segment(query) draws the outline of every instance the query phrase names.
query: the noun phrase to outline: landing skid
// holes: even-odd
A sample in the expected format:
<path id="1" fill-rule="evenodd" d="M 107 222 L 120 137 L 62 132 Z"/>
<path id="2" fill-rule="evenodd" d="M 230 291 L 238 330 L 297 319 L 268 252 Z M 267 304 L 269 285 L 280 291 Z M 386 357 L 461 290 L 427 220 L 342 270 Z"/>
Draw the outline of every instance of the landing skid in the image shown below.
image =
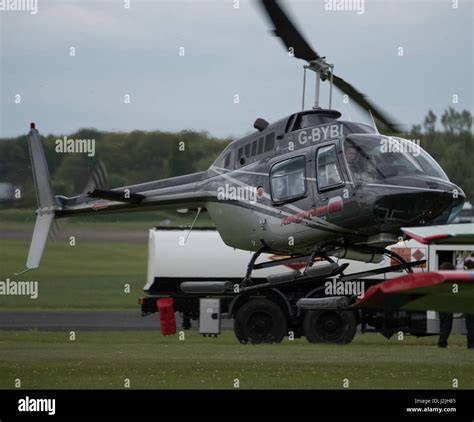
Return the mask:
<path id="1" fill-rule="evenodd" d="M 300 276 L 306 277 L 310 268 L 312 267 L 316 258 L 321 258 L 332 264 L 337 265 L 333 259 L 326 254 L 328 253 L 317 251 L 318 250 L 313 251 L 311 255 L 299 255 L 277 260 L 264 262 L 259 264 L 255 263 L 260 255 L 270 249 L 265 245 L 254 253 L 248 265 L 246 274 L 241 284 L 242 289 L 252 285 L 251 275 L 254 270 L 289 264 L 296 262 L 306 262 L 305 268 L 303 272 Z M 345 265 L 341 272 L 349 265 Z M 329 276 L 329 274 L 324 274 L 325 276 Z"/>
<path id="2" fill-rule="evenodd" d="M 184 293 L 195 294 L 219 294 L 232 295 L 269 289 L 275 287 L 282 287 L 297 283 L 311 283 L 338 276 L 338 281 L 346 281 L 403 270 L 409 273 L 413 272 L 412 268 L 424 264 L 426 260 L 407 262 L 399 255 L 387 249 L 371 249 L 371 251 L 383 254 L 397 260 L 399 264 L 367 271 L 349 274 L 343 274 L 350 264 L 340 265 L 324 252 L 315 251 L 310 255 L 299 255 L 272 261 L 268 261 L 257 264 L 256 261 L 261 254 L 270 250 L 265 245 L 253 254 L 248 264 L 245 276 L 240 284 L 235 285 L 227 281 L 217 282 L 185 282 L 181 284 L 181 289 Z M 306 264 L 303 271 L 295 270 L 268 276 L 267 281 L 254 284 L 251 277 L 253 271 L 271 267 L 291 264 L 296 262 L 305 262 Z M 331 307 L 342 307 L 347 306 L 346 299 L 338 299 L 340 302 L 331 302 Z M 316 258 L 326 260 L 326 264 L 313 265 Z M 317 306 L 325 306 L 320 302 Z"/>
<path id="3" fill-rule="evenodd" d="M 423 260 L 412 262 L 407 262 L 398 254 L 387 249 L 370 249 L 370 252 L 375 252 L 383 254 L 398 261 L 399 264 L 367 271 L 344 275 L 344 271 L 349 267 L 349 264 L 338 265 L 327 253 L 315 251 L 310 255 L 302 255 L 256 264 L 256 260 L 266 249 L 264 247 L 253 255 L 248 265 L 246 276 L 240 286 L 239 293 L 254 291 L 270 288 L 277 285 L 280 287 L 297 282 L 316 282 L 321 280 L 338 276 L 338 280 L 345 281 L 356 279 L 403 270 L 409 273 L 413 272 L 412 268 L 424 264 L 427 260 Z M 253 270 L 255 270 L 306 261 L 305 269 L 301 272 L 296 270 L 280 274 L 268 276 L 266 282 L 253 285 L 250 278 Z M 314 262 L 316 258 L 325 260 L 328 264 L 323 264 L 313 267 Z"/>

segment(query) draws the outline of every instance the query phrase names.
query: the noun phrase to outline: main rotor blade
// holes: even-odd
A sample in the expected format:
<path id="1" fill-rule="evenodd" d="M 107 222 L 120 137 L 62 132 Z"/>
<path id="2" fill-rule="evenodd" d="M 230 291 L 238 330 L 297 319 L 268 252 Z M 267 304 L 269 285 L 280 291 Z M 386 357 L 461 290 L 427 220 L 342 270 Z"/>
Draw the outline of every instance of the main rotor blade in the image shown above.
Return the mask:
<path id="1" fill-rule="evenodd" d="M 266 12 L 271 20 L 275 28 L 273 32 L 280 38 L 287 49 L 293 48 L 294 53 L 294 57 L 305 60 L 309 62 L 320 58 L 317 52 L 315 52 L 292 22 L 277 0 L 260 0 L 259 2 Z M 357 89 L 340 77 L 333 75 L 333 82 L 335 86 L 354 100 L 356 104 L 372 113 L 373 117 L 385 126 L 387 130 L 393 133 L 399 132 L 397 125 L 391 117 L 380 108 L 370 101 L 364 94 L 360 93 Z"/>
<path id="2" fill-rule="evenodd" d="M 398 132 L 397 125 L 389 115 L 383 111 L 377 106 L 369 100 L 367 96 L 358 91 L 355 87 L 350 84 L 343 79 L 333 74 L 333 81 L 334 85 L 338 88 L 344 93 L 354 100 L 358 105 L 366 110 L 370 110 L 375 119 L 381 122 L 389 131 L 394 133 Z"/>
<path id="3" fill-rule="evenodd" d="M 276 0 L 261 0 L 260 2 L 270 18 L 275 27 L 273 31 L 276 36 L 280 37 L 282 41 L 288 50 L 293 49 L 294 57 L 308 61 L 308 62 L 319 59 L 318 53 L 313 50 L 280 6 Z"/>

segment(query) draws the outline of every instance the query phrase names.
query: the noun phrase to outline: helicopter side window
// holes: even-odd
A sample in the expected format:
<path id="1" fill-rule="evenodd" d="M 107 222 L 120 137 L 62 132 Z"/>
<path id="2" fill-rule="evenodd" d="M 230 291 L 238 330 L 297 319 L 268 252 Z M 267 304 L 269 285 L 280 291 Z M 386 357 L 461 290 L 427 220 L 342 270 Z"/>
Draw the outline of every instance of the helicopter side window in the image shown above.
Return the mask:
<path id="1" fill-rule="evenodd" d="M 257 151 L 257 142 L 258 142 L 256 139 L 255 142 L 254 140 L 252 144 L 251 155 L 252 157 L 256 155 Z"/>
<path id="2" fill-rule="evenodd" d="M 272 132 L 265 137 L 265 141 L 264 152 L 266 152 L 270 151 L 274 149 L 275 138 L 275 134 L 276 133 Z"/>
<path id="3" fill-rule="evenodd" d="M 263 137 L 258 140 L 258 150 L 257 154 L 259 155 L 263 153 L 264 145 L 264 139 Z"/>
<path id="4" fill-rule="evenodd" d="M 248 158 L 250 157 L 250 150 L 251 146 L 249 142 L 248 144 L 245 145 L 244 149 L 245 153 L 245 157 Z"/>
<path id="5" fill-rule="evenodd" d="M 318 185 L 320 190 L 332 188 L 342 184 L 342 178 L 341 178 L 337 163 L 336 150 L 335 145 L 330 145 L 318 149 L 317 156 L 317 175 Z"/>
<path id="6" fill-rule="evenodd" d="M 237 160 L 239 165 L 244 165 L 246 161 L 245 157 L 244 156 L 244 147 L 240 147 L 238 150 L 237 156 Z"/>
<path id="7" fill-rule="evenodd" d="M 271 194 L 273 202 L 285 202 L 296 199 L 305 195 L 306 192 L 305 173 L 306 160 L 304 156 L 298 156 L 275 164 L 271 169 L 270 174 Z"/>

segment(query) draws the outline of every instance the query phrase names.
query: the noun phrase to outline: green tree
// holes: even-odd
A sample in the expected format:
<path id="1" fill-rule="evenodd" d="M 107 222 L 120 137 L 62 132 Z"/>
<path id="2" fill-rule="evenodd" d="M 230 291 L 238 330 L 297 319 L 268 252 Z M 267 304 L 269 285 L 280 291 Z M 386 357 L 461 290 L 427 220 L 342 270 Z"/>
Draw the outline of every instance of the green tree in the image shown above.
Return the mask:
<path id="1" fill-rule="evenodd" d="M 436 116 L 431 109 L 429 111 L 424 120 L 423 126 L 427 134 L 432 135 L 434 134 L 436 126 L 436 120 L 437 120 Z"/>

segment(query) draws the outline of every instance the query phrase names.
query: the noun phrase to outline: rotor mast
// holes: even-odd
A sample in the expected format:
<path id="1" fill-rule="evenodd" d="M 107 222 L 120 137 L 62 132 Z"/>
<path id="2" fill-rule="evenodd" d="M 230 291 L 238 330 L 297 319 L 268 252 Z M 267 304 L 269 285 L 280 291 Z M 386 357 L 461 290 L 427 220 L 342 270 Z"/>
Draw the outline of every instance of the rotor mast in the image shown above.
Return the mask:
<path id="1" fill-rule="evenodd" d="M 315 110 L 320 108 L 320 80 L 324 81 L 328 78 L 330 83 L 329 98 L 329 109 L 331 109 L 332 103 L 333 75 L 334 64 L 330 64 L 326 62 L 325 57 L 322 57 L 315 60 L 309 61 L 307 65 L 304 65 L 303 91 L 302 96 L 302 110 L 306 109 L 305 108 L 305 101 L 306 79 L 306 70 L 310 70 L 315 72 L 315 96 L 313 108 Z"/>

